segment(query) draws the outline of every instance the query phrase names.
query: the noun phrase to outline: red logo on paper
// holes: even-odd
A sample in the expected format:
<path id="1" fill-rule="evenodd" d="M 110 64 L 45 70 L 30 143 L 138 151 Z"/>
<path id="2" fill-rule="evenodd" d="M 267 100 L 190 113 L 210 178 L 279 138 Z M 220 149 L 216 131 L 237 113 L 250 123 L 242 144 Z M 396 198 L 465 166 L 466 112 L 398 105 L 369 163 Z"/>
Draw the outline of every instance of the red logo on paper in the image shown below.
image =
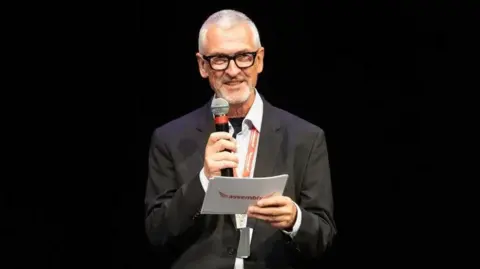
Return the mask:
<path id="1" fill-rule="evenodd" d="M 269 197 L 273 196 L 274 193 L 269 194 L 265 196 L 254 196 L 240 195 L 236 195 L 226 194 L 220 191 L 218 191 L 220 196 L 223 198 L 230 199 L 250 200 L 258 200 Z"/>

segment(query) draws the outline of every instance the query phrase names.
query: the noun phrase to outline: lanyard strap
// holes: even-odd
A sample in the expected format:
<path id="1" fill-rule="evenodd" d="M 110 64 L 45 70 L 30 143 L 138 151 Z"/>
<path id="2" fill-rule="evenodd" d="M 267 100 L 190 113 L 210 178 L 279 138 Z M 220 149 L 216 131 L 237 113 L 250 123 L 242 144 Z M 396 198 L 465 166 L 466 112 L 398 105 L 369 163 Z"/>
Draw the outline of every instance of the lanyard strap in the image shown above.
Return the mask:
<path id="1" fill-rule="evenodd" d="M 240 238 L 238 247 L 237 252 L 237 258 L 248 258 L 250 254 L 250 244 L 251 228 L 246 227 L 247 218 L 245 214 L 236 214 L 236 226 L 240 233 Z M 253 163 L 254 156 L 258 142 L 259 133 L 256 128 L 252 127 L 248 146 L 248 150 L 246 155 L 243 173 L 242 177 L 250 177 Z M 234 173 L 234 177 L 237 177 L 237 169 L 233 169 Z"/>
<path id="2" fill-rule="evenodd" d="M 248 150 L 246 155 L 244 168 L 243 172 L 242 177 L 250 177 L 251 173 L 254 156 L 258 142 L 259 133 L 257 129 L 253 127 L 249 130 L 251 130 L 250 139 L 248 146 Z M 237 177 L 237 173 L 236 170 L 238 169 L 233 169 L 234 171 L 234 177 Z"/>

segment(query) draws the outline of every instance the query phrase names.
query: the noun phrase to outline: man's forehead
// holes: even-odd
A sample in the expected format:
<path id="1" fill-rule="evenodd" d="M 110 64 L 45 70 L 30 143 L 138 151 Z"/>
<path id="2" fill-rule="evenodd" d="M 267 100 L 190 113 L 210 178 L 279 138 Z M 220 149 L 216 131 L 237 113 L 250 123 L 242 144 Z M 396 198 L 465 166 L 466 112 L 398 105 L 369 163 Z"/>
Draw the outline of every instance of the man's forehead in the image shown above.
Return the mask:
<path id="1" fill-rule="evenodd" d="M 253 33 L 250 28 L 247 24 L 242 24 L 227 28 L 222 28 L 214 25 L 210 26 L 207 32 L 206 41 L 206 46 L 207 50 L 211 53 L 217 52 L 228 53 L 234 53 L 244 51 L 251 51 L 254 47 L 254 42 Z"/>

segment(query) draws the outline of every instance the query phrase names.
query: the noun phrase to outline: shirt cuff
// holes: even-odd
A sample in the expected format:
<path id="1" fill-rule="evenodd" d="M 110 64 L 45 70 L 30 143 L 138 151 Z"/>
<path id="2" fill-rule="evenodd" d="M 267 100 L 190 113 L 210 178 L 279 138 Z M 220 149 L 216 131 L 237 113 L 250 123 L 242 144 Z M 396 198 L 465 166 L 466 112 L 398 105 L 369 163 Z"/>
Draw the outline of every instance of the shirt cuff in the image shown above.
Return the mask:
<path id="1" fill-rule="evenodd" d="M 200 179 L 201 183 L 202 186 L 205 192 L 207 191 L 209 183 L 209 181 L 206 176 L 204 172 L 204 168 L 203 167 L 199 174 Z"/>
<path id="2" fill-rule="evenodd" d="M 283 232 L 287 234 L 292 238 L 295 236 L 299 229 L 301 224 L 302 216 L 302 211 L 301 211 L 299 206 L 295 203 L 295 205 L 297 209 L 297 213 L 296 220 L 292 229 L 292 231 L 288 231 L 282 230 Z"/>

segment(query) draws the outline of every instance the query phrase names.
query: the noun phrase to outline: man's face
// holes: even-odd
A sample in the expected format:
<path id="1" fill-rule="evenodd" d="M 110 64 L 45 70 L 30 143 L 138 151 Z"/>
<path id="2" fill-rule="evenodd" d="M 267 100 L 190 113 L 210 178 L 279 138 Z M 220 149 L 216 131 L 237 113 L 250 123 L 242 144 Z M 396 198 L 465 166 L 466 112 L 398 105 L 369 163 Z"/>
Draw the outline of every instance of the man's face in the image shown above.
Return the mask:
<path id="1" fill-rule="evenodd" d="M 197 53 L 197 57 L 200 73 L 203 78 L 208 78 L 211 86 L 216 92 L 217 96 L 225 99 L 231 104 L 240 104 L 245 102 L 253 91 L 257 82 L 258 74 L 262 72 L 263 66 L 264 48 L 256 50 L 253 37 L 253 33 L 247 24 L 242 24 L 229 29 L 222 29 L 215 26 L 210 26 L 206 38 L 204 55 Z M 235 59 L 229 59 L 224 56 L 236 56 Z M 203 56 L 211 58 L 206 61 Z"/>

